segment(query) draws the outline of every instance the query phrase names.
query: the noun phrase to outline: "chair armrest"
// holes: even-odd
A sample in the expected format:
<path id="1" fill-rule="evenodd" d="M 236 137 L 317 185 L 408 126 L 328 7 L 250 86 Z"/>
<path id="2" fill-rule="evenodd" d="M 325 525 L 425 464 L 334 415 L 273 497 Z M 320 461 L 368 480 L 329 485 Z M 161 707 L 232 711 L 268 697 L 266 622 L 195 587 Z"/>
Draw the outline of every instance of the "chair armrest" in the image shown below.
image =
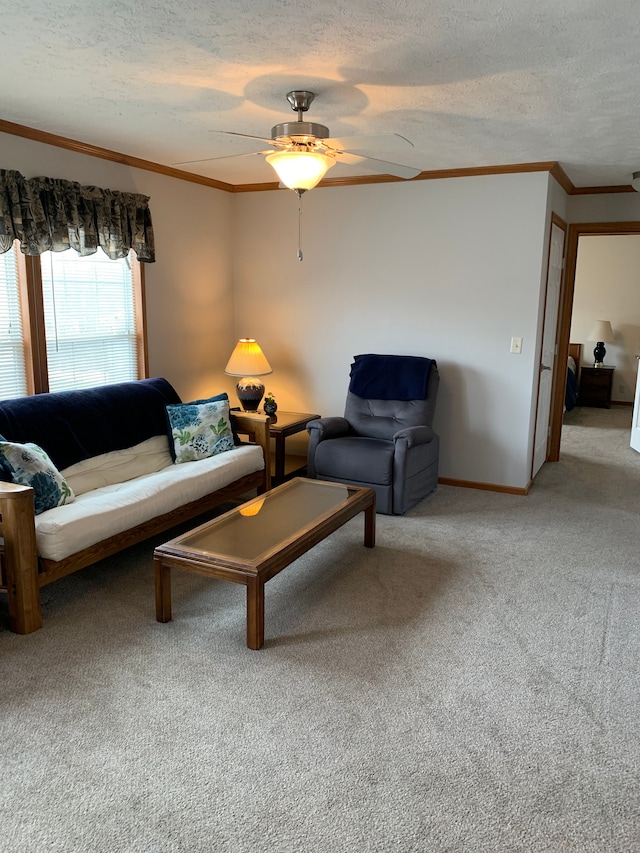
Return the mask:
<path id="1" fill-rule="evenodd" d="M 432 428 L 424 425 L 408 427 L 395 433 L 393 437 L 393 441 L 405 441 L 408 447 L 424 444 L 428 444 L 434 439 L 435 434 Z"/>
<path id="2" fill-rule="evenodd" d="M 230 414 L 233 424 L 237 432 L 249 435 L 254 442 L 262 447 L 265 464 L 265 470 L 264 491 L 270 490 L 271 484 L 271 460 L 270 419 L 266 414 L 243 412 L 231 410 Z"/>
<path id="3" fill-rule="evenodd" d="M 307 425 L 306 428 L 310 436 L 314 435 L 316 439 L 316 443 L 323 440 L 350 434 L 350 426 L 348 421 L 342 417 L 326 417 L 310 421 Z"/>
<path id="4" fill-rule="evenodd" d="M 313 479 L 316 475 L 315 458 L 316 450 L 319 444 L 326 439 L 336 438 L 350 434 L 351 431 L 349 423 L 344 417 L 326 417 L 313 420 L 308 423 L 306 428 L 309 435 L 309 440 L 307 454 L 307 476 Z"/>

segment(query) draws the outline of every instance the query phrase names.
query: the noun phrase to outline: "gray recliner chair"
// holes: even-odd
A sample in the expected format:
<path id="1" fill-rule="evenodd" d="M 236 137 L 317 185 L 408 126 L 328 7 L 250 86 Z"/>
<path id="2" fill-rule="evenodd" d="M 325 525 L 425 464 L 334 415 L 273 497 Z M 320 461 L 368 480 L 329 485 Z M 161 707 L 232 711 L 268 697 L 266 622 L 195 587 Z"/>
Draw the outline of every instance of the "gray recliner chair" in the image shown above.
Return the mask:
<path id="1" fill-rule="evenodd" d="M 351 379 L 343 417 L 328 417 L 310 421 L 307 426 L 309 437 L 307 469 L 308 477 L 370 487 L 375 490 L 377 513 L 401 515 L 436 488 L 438 474 L 439 438 L 432 428 L 439 383 L 439 375 L 436 361 L 421 357 L 368 354 L 355 357 L 351 370 Z"/>

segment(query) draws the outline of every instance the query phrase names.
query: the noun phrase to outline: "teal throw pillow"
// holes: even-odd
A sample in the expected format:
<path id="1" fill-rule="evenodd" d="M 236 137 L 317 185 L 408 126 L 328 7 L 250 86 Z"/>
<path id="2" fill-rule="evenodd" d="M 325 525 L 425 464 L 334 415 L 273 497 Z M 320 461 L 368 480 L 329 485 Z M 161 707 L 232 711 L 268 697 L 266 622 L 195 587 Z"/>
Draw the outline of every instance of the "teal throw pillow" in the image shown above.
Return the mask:
<path id="1" fill-rule="evenodd" d="M 166 409 L 170 427 L 176 463 L 195 461 L 216 455 L 234 449 L 234 441 L 230 422 L 228 401 L 219 401 L 167 405 Z"/>
<path id="2" fill-rule="evenodd" d="M 12 482 L 11 472 L 4 458 L 0 454 L 0 482 Z M 7 441 L 3 435 L 0 435 L 0 442 L 5 442 Z"/>
<path id="3" fill-rule="evenodd" d="M 221 393 L 207 398 L 190 401 L 191 404 L 201 404 L 211 402 L 224 401 L 229 402 L 229 398 L 226 392 Z M 234 443 L 237 446 L 240 442 L 235 425 L 235 421 L 230 417 L 231 426 L 233 435 Z"/>
<path id="4" fill-rule="evenodd" d="M 75 495 L 65 479 L 55 467 L 46 452 L 36 444 L 30 443 L 22 444 L 0 440 L 0 466 L 10 473 L 12 482 L 32 487 L 34 491 L 35 514 L 39 514 L 49 509 L 75 501 Z"/>

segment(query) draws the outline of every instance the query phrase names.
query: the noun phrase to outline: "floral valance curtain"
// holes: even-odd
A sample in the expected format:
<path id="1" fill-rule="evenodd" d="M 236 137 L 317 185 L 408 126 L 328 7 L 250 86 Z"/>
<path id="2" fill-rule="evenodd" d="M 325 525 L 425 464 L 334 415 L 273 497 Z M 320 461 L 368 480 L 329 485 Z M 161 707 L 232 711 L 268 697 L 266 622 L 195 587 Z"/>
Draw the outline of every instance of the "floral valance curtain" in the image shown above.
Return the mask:
<path id="1" fill-rule="evenodd" d="M 17 171 L 0 169 L 0 253 L 8 252 L 15 238 L 19 240 L 21 251 L 27 255 L 38 255 L 46 251 L 59 252 L 73 247 L 81 256 L 95 253 L 100 246 L 110 259 L 124 258 L 132 248 L 141 262 L 155 262 L 154 238 L 147 196 L 82 185 L 71 181 L 41 177 L 27 179 Z"/>

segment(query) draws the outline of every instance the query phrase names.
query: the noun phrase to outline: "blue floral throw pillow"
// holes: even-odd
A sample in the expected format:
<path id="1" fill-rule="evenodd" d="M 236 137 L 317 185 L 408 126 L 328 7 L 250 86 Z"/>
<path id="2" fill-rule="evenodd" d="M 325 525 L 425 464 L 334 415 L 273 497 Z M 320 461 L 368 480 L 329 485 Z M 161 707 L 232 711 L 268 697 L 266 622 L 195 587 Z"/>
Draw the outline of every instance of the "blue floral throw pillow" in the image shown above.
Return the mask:
<path id="1" fill-rule="evenodd" d="M 166 409 L 175 451 L 175 463 L 182 463 L 206 458 L 234 449 L 234 443 L 229 414 L 229 403 L 225 401 L 207 401 L 200 403 L 192 403 L 168 405 Z"/>
<path id="2" fill-rule="evenodd" d="M 29 486 L 34 489 L 35 514 L 39 514 L 49 509 L 74 501 L 76 496 L 63 477 L 53 464 L 47 453 L 37 445 L 32 443 L 21 444 L 0 440 L 0 466 L 10 473 L 12 481 L 17 484 Z"/>

